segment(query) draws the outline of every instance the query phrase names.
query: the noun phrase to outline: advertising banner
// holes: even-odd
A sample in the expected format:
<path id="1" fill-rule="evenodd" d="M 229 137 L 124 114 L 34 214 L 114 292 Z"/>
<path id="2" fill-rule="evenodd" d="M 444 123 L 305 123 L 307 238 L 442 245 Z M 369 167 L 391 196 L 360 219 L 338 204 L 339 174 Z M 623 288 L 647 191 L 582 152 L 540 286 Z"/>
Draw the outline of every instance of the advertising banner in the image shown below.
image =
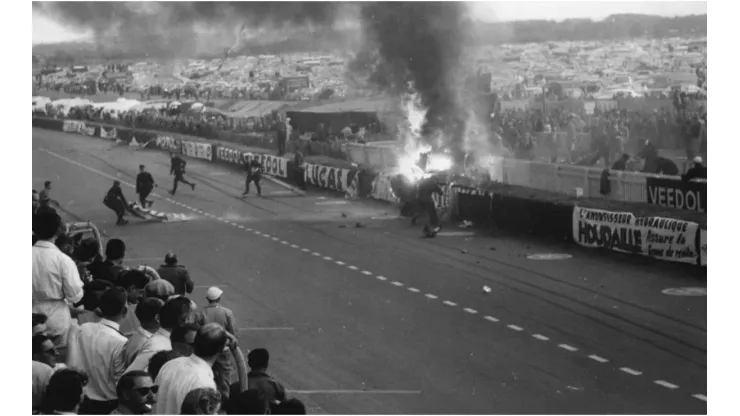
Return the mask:
<path id="1" fill-rule="evenodd" d="M 680 220 L 655 217 L 635 217 L 632 213 L 624 212 L 613 212 L 579 207 L 575 207 L 573 211 L 573 238 L 575 242 L 584 247 L 601 248 L 619 252 L 638 254 L 668 261 L 697 264 L 699 254 L 696 245 L 697 223 Z"/>
<path id="2" fill-rule="evenodd" d="M 341 192 L 345 192 L 349 184 L 356 174 L 356 171 L 320 165 L 305 164 L 305 171 L 304 176 L 306 183 L 322 188 L 329 189 Z"/>
<path id="3" fill-rule="evenodd" d="M 702 212 L 706 212 L 707 202 L 707 181 L 691 181 L 687 182 L 679 180 L 662 178 L 654 178 L 650 177 L 646 179 L 647 193 L 647 202 L 651 204 L 686 210 Z"/>

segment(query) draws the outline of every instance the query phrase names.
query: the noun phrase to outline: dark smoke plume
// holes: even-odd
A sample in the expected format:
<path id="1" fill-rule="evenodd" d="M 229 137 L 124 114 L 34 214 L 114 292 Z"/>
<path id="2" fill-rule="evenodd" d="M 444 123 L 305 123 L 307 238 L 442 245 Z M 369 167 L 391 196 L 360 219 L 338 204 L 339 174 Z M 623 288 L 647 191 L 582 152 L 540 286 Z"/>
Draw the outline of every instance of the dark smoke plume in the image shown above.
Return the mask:
<path id="1" fill-rule="evenodd" d="M 425 126 L 427 133 L 435 129 L 442 129 L 451 134 L 454 140 L 461 140 L 462 116 L 458 98 L 458 69 L 462 58 L 463 46 L 467 38 L 466 4 L 462 2 L 395 2 L 365 4 L 361 12 L 362 23 L 368 40 L 378 48 L 379 60 L 373 67 L 368 69 L 371 73 L 370 78 L 382 87 L 397 92 L 402 92 L 410 81 L 421 98 L 422 104 L 429 109 Z M 373 65 L 367 62 L 369 55 L 365 53 L 357 55 L 363 62 L 355 62 L 354 67 Z"/>
<path id="2" fill-rule="evenodd" d="M 33 2 L 33 9 L 68 27 L 92 30 L 100 48 L 117 48 L 131 54 L 163 58 L 180 57 L 191 57 L 196 54 L 216 49 L 215 53 L 222 53 L 234 43 L 234 29 L 245 23 L 246 30 L 273 29 L 286 32 L 302 26 L 326 27 L 334 22 L 343 4 L 330 2 Z"/>

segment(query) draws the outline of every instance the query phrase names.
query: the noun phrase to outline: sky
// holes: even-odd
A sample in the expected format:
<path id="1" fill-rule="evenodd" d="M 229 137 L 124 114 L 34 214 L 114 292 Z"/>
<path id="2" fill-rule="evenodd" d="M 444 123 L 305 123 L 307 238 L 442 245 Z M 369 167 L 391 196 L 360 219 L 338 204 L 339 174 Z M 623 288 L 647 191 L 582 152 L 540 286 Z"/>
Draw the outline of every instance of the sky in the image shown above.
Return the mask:
<path id="1" fill-rule="evenodd" d="M 488 21 L 508 21 L 537 19 L 560 20 L 571 18 L 581 18 L 602 19 L 612 14 L 625 13 L 648 14 L 666 16 L 677 16 L 707 13 L 707 1 L 590 1 L 534 1 L 530 2 L 518 1 L 511 1 L 493 2 L 483 1 L 470 4 L 472 15 L 479 20 Z M 89 33 L 73 31 L 34 11 L 32 18 L 32 44 L 62 42 L 80 40 L 90 36 Z"/>

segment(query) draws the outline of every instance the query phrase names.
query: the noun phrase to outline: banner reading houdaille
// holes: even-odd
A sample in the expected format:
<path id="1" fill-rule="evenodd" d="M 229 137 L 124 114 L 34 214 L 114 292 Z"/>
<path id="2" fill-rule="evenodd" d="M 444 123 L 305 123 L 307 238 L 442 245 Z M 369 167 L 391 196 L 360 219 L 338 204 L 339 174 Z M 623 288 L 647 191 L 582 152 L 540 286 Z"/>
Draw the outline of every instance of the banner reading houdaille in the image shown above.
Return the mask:
<path id="1" fill-rule="evenodd" d="M 638 254 L 668 261 L 697 264 L 698 258 L 697 240 L 698 224 L 693 222 L 656 217 L 635 217 L 632 213 L 624 212 L 613 212 L 579 207 L 575 207 L 573 213 L 573 238 L 575 242 L 584 247 L 601 248 L 619 252 Z"/>

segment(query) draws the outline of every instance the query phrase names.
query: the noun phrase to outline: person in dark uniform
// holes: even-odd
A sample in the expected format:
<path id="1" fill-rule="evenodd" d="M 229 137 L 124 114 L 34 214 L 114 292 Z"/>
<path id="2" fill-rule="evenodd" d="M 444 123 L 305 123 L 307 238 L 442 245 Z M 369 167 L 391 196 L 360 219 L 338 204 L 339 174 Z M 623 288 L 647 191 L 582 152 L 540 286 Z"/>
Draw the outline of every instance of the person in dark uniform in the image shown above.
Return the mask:
<path id="1" fill-rule="evenodd" d="M 151 174 L 145 170 L 145 166 L 140 164 L 139 169 L 139 173 L 136 178 L 136 192 L 139 196 L 139 201 L 142 208 L 146 208 L 148 203 L 150 208 L 154 201 L 146 199 L 156 185 L 156 184 Z"/>
<path id="2" fill-rule="evenodd" d="M 707 179 L 707 168 L 703 165 L 703 161 L 701 157 L 698 156 L 693 159 L 693 165 L 682 177 L 683 182 L 688 182 L 694 179 Z"/>
<path id="3" fill-rule="evenodd" d="M 435 234 L 439 229 L 439 223 L 436 211 L 436 207 L 432 196 L 435 194 L 443 195 L 443 192 L 439 185 L 438 179 L 434 176 L 420 180 L 418 185 L 417 198 L 417 203 L 421 212 L 426 212 L 429 218 L 429 225 L 424 228 L 428 236 L 431 233 Z M 419 214 L 415 214 L 412 220 L 412 224 L 416 224 Z"/>
<path id="4" fill-rule="evenodd" d="M 128 205 L 121 188 L 119 180 L 115 180 L 112 187 L 109 190 L 103 200 L 105 206 L 109 208 L 115 212 L 117 217 L 116 225 L 124 225 L 129 222 L 123 219 Z"/>
<path id="5" fill-rule="evenodd" d="M 173 189 L 168 192 L 172 195 L 176 194 L 178 183 L 181 182 L 190 185 L 193 192 L 196 184 L 186 181 L 183 176 L 185 173 L 186 161 L 176 154 L 172 153 L 171 156 L 171 169 L 170 174 L 175 176 L 173 183 Z"/>
<path id="6" fill-rule="evenodd" d="M 244 197 L 249 194 L 250 187 L 250 183 L 253 181 L 257 189 L 258 195 L 261 196 L 261 189 L 260 182 L 263 172 L 263 168 L 261 164 L 255 159 L 254 159 L 246 165 L 246 177 L 245 190 L 241 197 Z"/>
<path id="7" fill-rule="evenodd" d="M 305 172 L 305 162 L 303 153 L 299 150 L 296 150 L 294 155 L 295 175 L 295 181 L 299 188 L 299 189 L 304 190 L 306 189 L 305 178 L 304 176 Z"/>

